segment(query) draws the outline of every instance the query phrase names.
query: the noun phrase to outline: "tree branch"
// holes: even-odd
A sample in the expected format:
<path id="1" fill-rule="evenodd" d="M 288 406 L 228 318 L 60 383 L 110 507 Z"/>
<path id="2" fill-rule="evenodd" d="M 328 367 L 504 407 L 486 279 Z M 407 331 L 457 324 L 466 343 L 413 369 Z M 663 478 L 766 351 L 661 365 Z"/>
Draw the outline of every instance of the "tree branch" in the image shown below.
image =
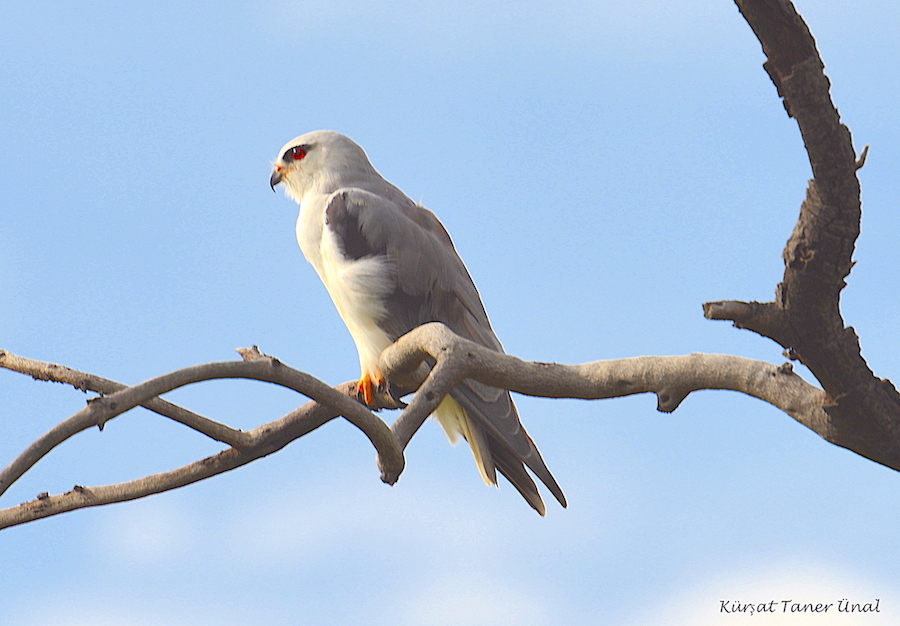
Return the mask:
<path id="1" fill-rule="evenodd" d="M 127 388 L 124 384 L 58 364 L 45 362 L 27 358 L 5 351 L 0 351 L 0 367 L 28 375 L 37 380 L 65 383 L 83 391 L 89 391 L 104 395 L 108 395 Z M 237 448 L 245 447 L 251 445 L 247 434 L 197 414 L 160 398 L 154 397 L 141 404 L 145 408 L 189 427 L 213 439 Z"/>
<path id="2" fill-rule="evenodd" d="M 52 449 L 76 433 L 95 425 L 101 427 L 110 419 L 144 403 L 154 404 L 150 399 L 184 385 L 203 380 L 239 377 L 271 382 L 293 389 L 318 401 L 271 423 L 242 434 L 240 446 L 176 470 L 130 482 L 93 489 L 80 488 L 54 499 L 40 498 L 26 511 L 27 504 L 0 512 L 0 527 L 73 509 L 135 498 L 179 487 L 228 470 L 269 454 L 338 415 L 343 415 L 367 435 L 379 454 L 378 460 L 384 481 L 393 484 L 402 472 L 404 461 L 402 451 L 390 430 L 383 422 L 355 400 L 355 388 L 349 383 L 337 391 L 315 378 L 286 366 L 276 359 L 257 354 L 255 358 L 241 362 L 214 363 L 185 368 L 115 392 L 108 396 L 90 400 L 85 408 L 49 431 L 30 446 L 0 473 L 0 495 Z M 5 351 L 0 351 L 0 366 L 26 373 L 38 379 L 64 381 L 83 389 L 105 380 L 60 366 L 22 358 Z M 196 415 L 205 431 L 211 423 L 228 428 Z"/>
<path id="3" fill-rule="evenodd" d="M 488 349 L 456 335 L 441 323 L 431 323 L 420 326 L 399 339 L 382 353 L 380 367 L 388 378 L 407 378 L 418 370 L 427 357 L 437 363 L 418 390 L 415 397 L 392 428 L 404 446 L 448 391 L 467 378 L 527 395 L 554 398 L 602 399 L 644 393 L 656 393 L 658 411 L 673 412 L 690 392 L 702 389 L 717 389 L 738 391 L 765 401 L 777 407 L 827 439 L 831 434 L 823 408 L 825 394 L 795 374 L 789 364 L 779 367 L 764 362 L 728 355 L 693 354 L 684 356 L 648 356 L 571 365 L 523 361 L 513 356 Z"/>
<path id="4" fill-rule="evenodd" d="M 864 162 L 867 150 L 857 160 L 848 128 L 843 124 L 829 94 L 830 85 L 810 31 L 789 0 L 734 0 L 760 42 L 767 57 L 764 66 L 782 99 L 787 113 L 797 121 L 808 154 L 813 173 L 798 221 L 783 253 L 785 268 L 782 282 L 777 287 L 775 301 L 767 303 L 717 302 L 704 304 L 706 318 L 727 320 L 778 342 L 792 358 L 799 360 L 812 371 L 829 397 L 826 406 L 828 440 L 882 464 L 900 470 L 900 396 L 890 381 L 877 378 L 863 359 L 857 334 L 845 324 L 839 309 L 840 294 L 853 264 L 852 256 L 860 228 L 861 211 L 860 190 L 857 172 Z"/>
<path id="5" fill-rule="evenodd" d="M 250 361 L 212 363 L 184 368 L 118 391 L 110 395 L 90 400 L 85 408 L 52 429 L 28 448 L 22 455 L 0 473 L 0 495 L 28 469 L 54 447 L 75 434 L 93 426 L 103 427 L 107 421 L 157 396 L 186 385 L 200 381 L 224 378 L 246 378 L 274 383 L 291 389 L 334 408 L 367 436 L 379 454 L 379 462 L 385 482 L 394 483 L 402 470 L 404 464 L 402 452 L 389 428 L 361 404 L 346 395 L 339 393 L 323 382 L 309 375 L 286 366 L 276 359 L 269 357 Z M 259 445 L 251 440 L 251 446 Z"/>
<path id="6" fill-rule="evenodd" d="M 700 389 L 731 389 L 768 401 L 821 435 L 827 423 L 822 407 L 824 393 L 796 376 L 789 366 L 776 367 L 769 364 L 733 356 L 696 354 L 684 356 L 644 357 L 570 365 L 529 362 L 485 348 L 456 335 L 440 323 L 423 325 L 404 336 L 383 352 L 380 365 L 388 378 L 421 388 L 391 429 L 354 400 L 356 382 L 347 383 L 337 390 L 270 357 L 258 355 L 249 361 L 208 364 L 185 368 L 90 401 L 86 407 L 41 437 L 0 473 L 0 494 L 55 446 L 82 429 L 101 424 L 138 405 L 147 404 L 150 397 L 199 380 L 239 377 L 274 382 L 318 399 L 279 419 L 242 434 L 245 444 L 170 471 L 124 483 L 95 487 L 78 486 L 64 495 L 42 495 L 35 500 L 0 511 L 0 529 L 75 509 L 134 499 L 180 487 L 228 471 L 276 451 L 343 412 L 367 433 L 378 451 L 384 482 L 394 483 L 403 468 L 402 449 L 449 390 L 467 378 L 532 396 L 600 399 L 650 392 L 657 394 L 659 411 L 673 412 L 690 392 Z M 0 364 L 14 370 L 16 363 L 28 372 L 60 372 L 60 366 L 52 367 L 1 352 Z M 427 360 L 434 360 L 435 366 L 428 373 Z"/>
<path id="7" fill-rule="evenodd" d="M 71 491 L 60 495 L 42 494 L 35 500 L 16 506 L 0 510 L 0 529 L 87 507 L 97 506 L 136 499 L 174 489 L 229 471 L 275 452 L 290 443 L 338 416 L 337 411 L 323 404 L 311 401 L 276 421 L 265 424 L 247 433 L 248 437 L 260 442 L 240 450 L 233 448 L 174 470 L 156 474 L 132 481 L 96 487 L 84 487 L 76 485 Z M 356 381 L 339 386 L 336 391 L 347 395 L 356 393 Z"/>

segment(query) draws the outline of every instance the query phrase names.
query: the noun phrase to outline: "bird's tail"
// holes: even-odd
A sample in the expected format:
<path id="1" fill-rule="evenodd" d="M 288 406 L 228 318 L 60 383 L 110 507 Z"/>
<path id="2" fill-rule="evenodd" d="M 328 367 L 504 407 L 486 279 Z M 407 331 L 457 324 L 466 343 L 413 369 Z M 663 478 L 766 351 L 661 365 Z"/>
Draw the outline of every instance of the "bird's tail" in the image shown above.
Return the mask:
<path id="1" fill-rule="evenodd" d="M 479 429 L 473 427 L 465 410 L 458 402 L 448 395 L 444 398 L 435 411 L 434 415 L 441 425 L 449 441 L 454 445 L 458 444 L 460 435 L 469 443 L 478 469 L 485 483 L 490 486 L 497 485 L 495 466 L 491 454 L 490 448 L 484 440 Z"/>
<path id="2" fill-rule="evenodd" d="M 492 440 L 484 428 L 477 422 L 473 421 L 465 407 L 457 400 L 447 395 L 434 413 L 452 444 L 457 443 L 460 436 L 464 437 L 470 446 L 478 468 L 486 484 L 497 485 L 497 474 L 498 470 L 507 478 L 533 509 L 541 515 L 545 515 L 546 509 L 535 482 L 531 478 L 525 468 L 526 463 L 551 491 L 564 508 L 566 500 L 561 490 L 545 465 L 533 442 L 519 425 L 521 432 L 530 450 L 525 457 L 500 439 Z M 513 411 L 512 415 L 516 417 L 514 405 L 510 401 L 509 407 Z"/>

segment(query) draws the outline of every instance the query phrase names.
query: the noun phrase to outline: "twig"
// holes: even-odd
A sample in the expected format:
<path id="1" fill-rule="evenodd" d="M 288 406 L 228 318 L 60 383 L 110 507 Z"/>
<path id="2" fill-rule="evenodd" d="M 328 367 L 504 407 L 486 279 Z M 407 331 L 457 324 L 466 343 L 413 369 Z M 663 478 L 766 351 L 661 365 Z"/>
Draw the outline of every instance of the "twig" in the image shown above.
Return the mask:
<path id="1" fill-rule="evenodd" d="M 31 376 L 35 379 L 69 384 L 78 389 L 108 395 L 126 389 L 126 385 L 112 380 L 57 364 L 27 358 L 0 349 L 0 367 Z M 241 448 L 250 445 L 249 439 L 245 433 L 195 413 L 163 399 L 154 397 L 140 404 L 145 408 L 189 427 L 213 439 L 237 448 Z"/>

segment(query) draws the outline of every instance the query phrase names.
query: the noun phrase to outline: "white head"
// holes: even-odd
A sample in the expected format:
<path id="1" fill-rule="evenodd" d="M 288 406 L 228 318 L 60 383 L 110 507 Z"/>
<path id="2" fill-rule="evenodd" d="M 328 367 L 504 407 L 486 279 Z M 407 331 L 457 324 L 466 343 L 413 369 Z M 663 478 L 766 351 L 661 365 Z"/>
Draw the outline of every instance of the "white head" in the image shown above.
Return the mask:
<path id="1" fill-rule="evenodd" d="M 364 178 L 376 173 L 363 149 L 348 137 L 335 131 L 324 130 L 311 132 L 300 136 L 288 142 L 281 150 L 280 155 L 274 162 L 270 185 L 273 189 L 278 184 L 283 183 L 287 194 L 300 204 L 307 193 L 330 193 L 341 187 L 350 186 Z"/>

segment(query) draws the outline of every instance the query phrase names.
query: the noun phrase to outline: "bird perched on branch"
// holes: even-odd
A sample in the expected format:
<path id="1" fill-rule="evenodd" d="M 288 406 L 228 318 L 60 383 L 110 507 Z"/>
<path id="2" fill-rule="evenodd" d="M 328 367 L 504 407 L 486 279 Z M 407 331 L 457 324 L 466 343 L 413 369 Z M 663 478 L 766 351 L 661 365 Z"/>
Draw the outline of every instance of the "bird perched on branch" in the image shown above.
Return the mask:
<path id="1" fill-rule="evenodd" d="M 457 334 L 499 352 L 504 351 L 492 329 L 476 288 L 443 225 L 432 212 L 415 202 L 375 171 L 363 149 L 349 138 L 334 131 L 314 131 L 291 140 L 281 150 L 270 179 L 271 188 L 283 183 L 287 195 L 300 204 L 296 233 L 300 249 L 321 278 L 356 343 L 361 367 L 359 397 L 371 405 L 376 390 L 385 386 L 385 380 L 377 365 L 381 351 L 398 338 L 423 323 L 441 321 Z M 498 469 L 537 512 L 544 516 L 545 506 L 525 465 L 543 482 L 563 507 L 567 500 L 520 421 L 509 392 L 468 379 L 455 388 L 434 412 L 452 443 L 462 436 L 469 443 L 479 470 L 486 483 L 496 485 Z"/>

